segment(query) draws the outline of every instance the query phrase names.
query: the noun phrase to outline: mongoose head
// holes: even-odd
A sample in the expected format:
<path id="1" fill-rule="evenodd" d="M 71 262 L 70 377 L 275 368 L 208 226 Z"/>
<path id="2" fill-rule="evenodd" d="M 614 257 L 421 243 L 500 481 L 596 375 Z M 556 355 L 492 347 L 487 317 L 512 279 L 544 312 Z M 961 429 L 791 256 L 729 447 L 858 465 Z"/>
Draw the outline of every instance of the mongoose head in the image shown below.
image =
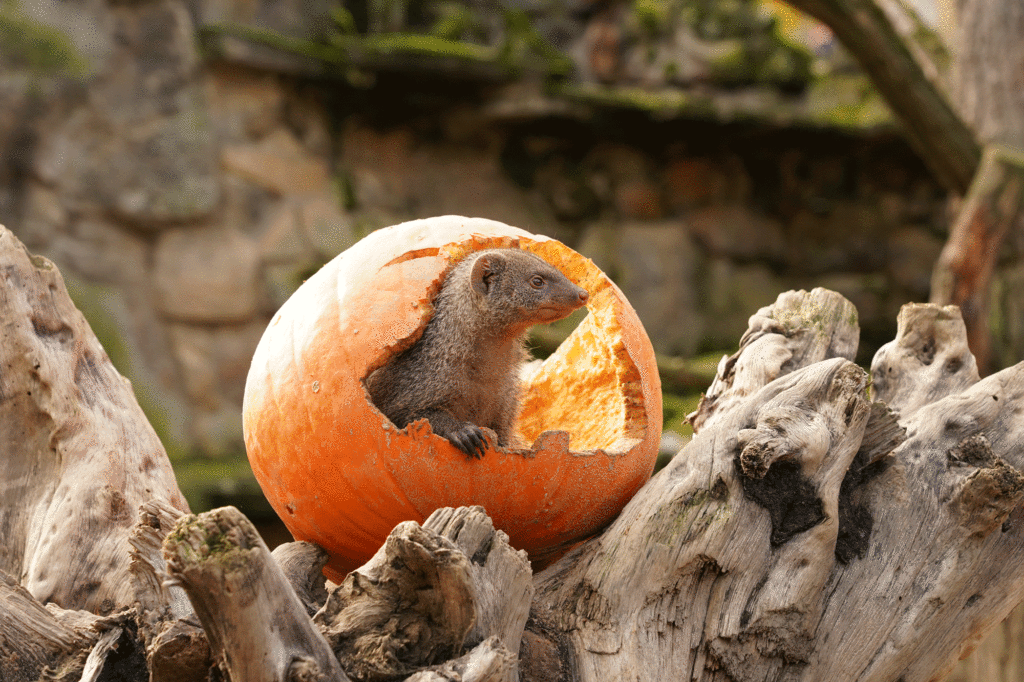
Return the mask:
<path id="1" fill-rule="evenodd" d="M 483 251 L 473 256 L 470 281 L 482 307 L 492 313 L 495 323 L 507 325 L 507 333 L 513 335 L 521 333 L 533 325 L 562 319 L 588 302 L 589 296 L 587 291 L 568 280 L 559 270 L 540 258 L 520 249 L 507 248 Z"/>

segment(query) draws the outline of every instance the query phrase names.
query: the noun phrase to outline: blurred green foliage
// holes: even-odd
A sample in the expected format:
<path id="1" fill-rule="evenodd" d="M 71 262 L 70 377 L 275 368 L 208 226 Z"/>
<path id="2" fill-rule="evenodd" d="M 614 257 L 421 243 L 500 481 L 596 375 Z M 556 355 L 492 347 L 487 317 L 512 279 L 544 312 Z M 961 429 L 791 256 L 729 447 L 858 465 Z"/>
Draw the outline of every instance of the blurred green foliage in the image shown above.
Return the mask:
<path id="1" fill-rule="evenodd" d="M 14 68 L 28 69 L 36 75 L 60 74 L 81 75 L 87 71 L 87 63 L 78 53 L 67 34 L 57 29 L 32 19 L 25 15 L 16 0 L 3 0 L 0 4 L 0 61 Z"/>

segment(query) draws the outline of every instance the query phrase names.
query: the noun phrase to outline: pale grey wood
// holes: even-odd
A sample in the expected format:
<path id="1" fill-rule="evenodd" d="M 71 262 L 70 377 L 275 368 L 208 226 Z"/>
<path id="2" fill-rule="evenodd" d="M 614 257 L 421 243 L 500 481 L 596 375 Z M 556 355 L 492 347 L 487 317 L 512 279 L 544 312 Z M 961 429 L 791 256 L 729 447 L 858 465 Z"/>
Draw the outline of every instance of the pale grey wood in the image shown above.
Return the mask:
<path id="1" fill-rule="evenodd" d="M 696 432 L 709 425 L 717 413 L 727 413 L 738 403 L 746 401 L 752 393 L 772 380 L 814 362 L 836 357 L 852 360 L 856 354 L 859 332 L 857 310 L 847 299 L 832 291 L 817 288 L 809 292 L 784 292 L 772 305 L 764 307 L 750 317 L 748 329 L 741 339 L 739 351 L 720 362 L 717 375 L 705 393 L 696 411 L 687 416 Z"/>
<path id="2" fill-rule="evenodd" d="M 965 331 L 955 312 L 935 306 L 910 306 L 900 314 L 898 338 L 875 356 L 872 398 L 866 373 L 848 360 L 856 351 L 856 313 L 846 300 L 829 291 L 789 292 L 754 316 L 737 354 L 726 360 L 695 420 L 700 430 L 687 447 L 634 497 L 610 527 L 534 577 L 532 599 L 528 564 L 479 508 L 439 510 L 424 525 L 401 523 L 375 557 L 334 589 L 312 623 L 307 609 L 318 602 L 320 553 L 314 547 L 287 547 L 279 556 L 309 604 L 305 606 L 252 527 L 235 509 L 184 518 L 161 466 L 141 466 L 133 444 L 106 453 L 104 470 L 71 426 L 49 431 L 56 414 L 102 414 L 82 427 L 101 445 L 111 430 L 130 442 L 138 412 L 118 409 L 104 394 L 69 388 L 77 375 L 55 371 L 67 334 L 51 309 L 60 287 L 31 289 L 16 265 L 3 271 L 10 285 L 0 295 L 23 301 L 12 310 L 0 299 L 1 330 L 30 360 L 47 398 L 12 395 L 0 404 L 7 414 L 2 481 L 29 509 L 3 498 L 4 521 L 15 530 L 16 549 L 4 548 L 3 561 L 40 560 L 49 537 L 106 547 L 109 574 L 54 564 L 64 578 L 45 593 L 104 610 L 132 597 L 152 681 L 202 679 L 216 659 L 234 680 L 346 679 L 331 646 L 356 676 L 506 682 L 528 680 L 919 681 L 938 679 L 1024 596 L 1018 568 L 1024 560 L 1024 363 L 979 381 L 966 351 Z M 104 653 L 126 642 L 126 614 L 102 619 L 86 611 L 41 605 L 17 580 L 43 585 L 28 572 L 0 582 L 0 673 L 7 679 L 33 679 L 52 662 L 62 667 L 61 680 L 101 674 Z M 64 509 L 84 527 L 39 524 L 69 477 L 98 469 L 109 474 L 99 515 L 87 498 L 71 498 Z M 53 458 L 29 459 L 12 426 L 27 419 L 25 438 L 37 448 L 54 441 L 70 469 Z M 135 527 L 118 504 L 154 492 Z M 31 638 L 24 670 L 12 668 L 11 643 Z M 24 316 L 43 347 L 42 351 L 14 333 Z M 67 578 L 98 576 L 128 584 L 77 586 Z M 0 389 L 18 385 L 15 372 L 0 379 Z M 127 481 L 123 501 L 110 480 Z"/>
<path id="3" fill-rule="evenodd" d="M 76 627 L 64 623 L 53 613 L 45 608 L 11 577 L 0 571 L 0 679 L 11 682 L 38 680 L 44 668 L 70 670 L 76 680 L 81 674 L 89 651 L 99 635 L 87 624 L 83 627 Z M 89 618 L 95 621 L 100 618 L 90 614 Z"/>
<path id="4" fill-rule="evenodd" d="M 180 583 L 189 597 L 208 637 L 215 657 L 219 659 L 231 679 L 249 682 L 285 682 L 311 679 L 337 681 L 348 680 L 323 636 L 312 624 L 303 606 L 252 524 L 234 507 L 226 507 L 196 516 L 182 517 L 164 542 L 164 552 L 169 575 Z"/>
<path id="5" fill-rule="evenodd" d="M 475 619 L 476 597 L 472 581 L 469 558 L 449 540 L 411 521 L 399 524 L 391 533 L 380 550 L 363 566 L 351 573 L 330 592 L 326 605 L 314 616 L 314 621 L 323 631 L 342 666 L 357 679 L 397 678 L 460 656 Z"/>
<path id="6" fill-rule="evenodd" d="M 411 679 L 518 680 L 516 662 L 533 592 L 531 569 L 526 553 L 512 549 L 505 533 L 496 529 L 481 507 L 436 510 L 421 526 L 411 521 L 398 525 L 375 556 L 331 591 L 327 603 L 314 619 L 322 628 L 344 668 L 359 679 L 380 679 L 414 675 Z M 445 677 L 458 671 L 461 677 Z"/>
<path id="7" fill-rule="evenodd" d="M 432 530 L 449 539 L 470 559 L 470 575 L 473 582 L 475 601 L 474 624 L 466 638 L 466 646 L 473 646 L 495 636 L 514 659 L 518 657 L 520 644 L 533 596 L 532 572 L 527 554 L 510 546 L 506 532 L 496 529 L 481 506 L 437 509 L 424 523 L 423 528 Z"/>
<path id="8" fill-rule="evenodd" d="M 603 535 L 538 575 L 534 617 L 551 630 L 564 633 L 576 655 L 580 680 L 748 679 L 758 671 L 762 679 L 777 679 L 783 666 L 775 656 L 760 656 L 758 649 L 770 649 L 793 660 L 807 659 L 814 653 L 813 634 L 821 608 L 822 591 L 835 565 L 839 492 L 845 471 L 857 452 L 871 409 L 865 395 L 866 374 L 850 362 L 837 357 L 785 375 L 757 391 L 702 431 L 629 504 Z M 738 462 L 746 458 L 755 478 L 765 460 L 793 462 L 793 478 L 780 480 L 767 494 L 803 498 L 824 515 L 812 527 L 792 535 L 784 515 L 774 524 L 767 510 L 746 496 Z"/>
<path id="9" fill-rule="evenodd" d="M 130 550 L 130 572 L 136 596 L 136 602 L 141 613 L 140 624 L 146 637 L 157 634 L 146 630 L 171 620 L 183 620 L 194 616 L 194 611 L 183 589 L 167 582 L 166 563 L 162 551 L 164 540 L 177 521 L 186 514 L 180 510 L 158 500 L 151 500 L 140 507 L 140 518 L 129 538 Z"/>
<path id="10" fill-rule="evenodd" d="M 143 505 L 140 509 L 140 518 L 129 540 L 132 548 L 130 569 L 136 596 L 136 619 L 139 629 L 139 636 L 144 644 L 151 682 L 186 682 L 205 678 L 212 664 L 212 658 L 208 639 L 184 590 L 169 581 L 162 549 L 164 540 L 174 525 L 185 513 L 156 499 Z"/>
<path id="11" fill-rule="evenodd" d="M 155 497 L 181 509 L 187 509 L 160 441 L 137 404 L 129 382 L 117 373 L 89 326 L 69 298 L 60 273 L 48 259 L 30 255 L 10 231 L 0 226 L 0 433 L 0 527 L 5 528 L 0 548 L 0 569 L 12 575 L 40 601 L 107 614 L 133 603 L 132 585 L 128 573 L 128 541 L 139 505 Z"/>
<path id="12" fill-rule="evenodd" d="M 975 360 L 968 347 L 967 334 L 960 311 L 956 306 L 941 306 L 930 304 L 906 304 L 901 310 L 897 320 L 897 334 L 895 339 L 879 348 L 873 359 L 871 368 L 873 397 L 884 402 L 904 417 L 908 417 L 923 406 L 948 395 L 960 392 L 978 381 L 979 375 Z"/>
<path id="13" fill-rule="evenodd" d="M 272 555 L 311 617 L 325 604 L 327 597 L 326 580 L 322 572 L 329 559 L 329 555 L 324 549 L 313 543 L 307 542 L 290 542 L 277 546 L 272 553 Z"/>
<path id="14" fill-rule="evenodd" d="M 582 546 L 537 576 L 528 652 L 545 649 L 572 680 L 825 680 L 926 681 L 940 678 L 1024 596 L 1024 586 L 1016 576 L 1024 556 L 1024 474 L 1024 410 L 1024 363 L 978 382 L 967 361 L 943 371 L 922 371 L 922 347 L 935 362 L 962 357 L 965 334 L 944 308 L 932 307 L 906 309 L 901 316 L 901 338 L 882 355 L 887 372 L 877 394 L 891 396 L 901 409 L 900 424 L 886 407 L 868 402 L 864 372 L 844 359 L 824 359 L 784 374 L 780 369 L 790 357 L 821 358 L 821 353 L 793 353 L 787 346 L 796 336 L 762 334 L 764 322 L 753 318 L 749 339 L 733 362 L 732 382 L 690 444 L 632 500 L 604 534 Z M 864 545 L 840 558 L 842 515 L 858 510 Z"/>
<path id="15" fill-rule="evenodd" d="M 80 682 L 99 682 L 108 656 L 115 648 L 124 631 L 122 627 L 115 627 L 99 636 L 88 656 L 83 669 Z"/>
<path id="16" fill-rule="evenodd" d="M 126 623 L 130 621 L 130 613 L 126 611 L 110 616 L 99 616 L 82 610 L 66 610 L 52 604 L 43 606 L 25 589 L 5 573 L 0 572 L 0 679 L 4 682 L 33 682 L 40 679 L 55 682 L 94 682 L 102 679 L 108 656 L 120 646 L 129 648 L 131 644 L 122 639 Z"/>
<path id="17" fill-rule="evenodd" d="M 504 682 L 509 679 L 516 662 L 516 656 L 505 648 L 498 637 L 490 637 L 476 646 L 467 654 L 447 662 L 433 669 L 418 672 L 406 678 L 405 682 Z"/>
<path id="18" fill-rule="evenodd" d="M 872 503 L 876 526 L 868 556 L 831 580 L 829 605 L 822 619 L 823 645 L 836 652 L 837 660 L 845 657 L 846 667 L 824 659 L 818 670 L 824 676 L 847 675 L 846 679 L 938 680 L 977 639 L 996 625 L 1023 596 L 1017 570 L 1024 557 L 1024 537 L 1018 505 L 1023 493 L 1021 444 L 1024 426 L 1012 406 L 1024 394 L 1024 367 L 1018 364 L 963 391 L 921 408 L 905 422 L 909 438 L 895 453 L 896 464 L 880 482 Z M 858 603 L 860 618 L 850 618 L 850 603 Z"/>

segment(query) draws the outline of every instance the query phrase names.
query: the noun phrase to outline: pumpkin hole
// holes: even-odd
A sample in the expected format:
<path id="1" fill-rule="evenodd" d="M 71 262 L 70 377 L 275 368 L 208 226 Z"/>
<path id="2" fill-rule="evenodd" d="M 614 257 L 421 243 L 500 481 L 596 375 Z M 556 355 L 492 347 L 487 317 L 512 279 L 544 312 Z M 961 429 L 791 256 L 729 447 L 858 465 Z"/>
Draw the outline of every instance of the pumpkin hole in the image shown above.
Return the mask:
<path id="1" fill-rule="evenodd" d="M 644 397 L 639 370 L 626 350 L 619 316 L 621 304 L 608 277 L 588 259 L 573 253 L 557 252 L 546 243 L 535 243 L 524 246 L 554 265 L 591 295 L 587 308 L 588 313 L 557 350 L 524 378 L 522 407 L 518 429 L 523 442 L 534 443 L 545 431 L 566 431 L 572 435 L 570 448 L 576 452 L 601 450 L 609 454 L 626 453 L 644 438 L 647 426 Z"/>
<path id="2" fill-rule="evenodd" d="M 588 259 L 573 252 L 550 248 L 550 243 L 501 239 L 479 239 L 448 245 L 438 251 L 448 259 L 448 266 L 429 285 L 422 300 L 422 316 L 419 326 L 409 335 L 383 351 L 362 380 L 364 391 L 367 376 L 418 341 L 432 316 L 432 303 L 450 269 L 472 252 L 486 249 L 518 247 L 538 255 L 591 294 L 589 304 L 572 315 L 577 321 L 575 328 L 547 358 L 528 362 L 523 368 L 520 418 L 517 427 L 520 442 L 529 448 L 522 453 L 539 451 L 541 434 L 552 431 L 569 433 L 571 450 L 580 453 L 602 451 L 612 455 L 626 453 L 643 439 L 647 426 L 645 405 L 639 371 L 626 350 L 618 314 L 621 303 L 613 292 L 614 286 L 608 277 Z M 385 267 L 397 266 L 412 259 L 404 258 L 388 263 Z M 415 256 L 438 255 L 437 250 L 428 254 L 417 252 Z M 367 390 L 366 399 L 373 405 Z"/>

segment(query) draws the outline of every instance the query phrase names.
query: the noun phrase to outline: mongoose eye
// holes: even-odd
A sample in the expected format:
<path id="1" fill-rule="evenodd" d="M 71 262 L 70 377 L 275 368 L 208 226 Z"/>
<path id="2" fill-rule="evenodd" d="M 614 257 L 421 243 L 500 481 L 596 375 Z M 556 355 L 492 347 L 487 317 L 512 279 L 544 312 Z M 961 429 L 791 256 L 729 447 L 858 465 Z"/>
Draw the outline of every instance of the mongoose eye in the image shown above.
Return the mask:
<path id="1" fill-rule="evenodd" d="M 545 281 L 543 277 L 539 275 L 534 275 L 530 281 L 531 286 L 538 289 L 544 287 Z"/>

